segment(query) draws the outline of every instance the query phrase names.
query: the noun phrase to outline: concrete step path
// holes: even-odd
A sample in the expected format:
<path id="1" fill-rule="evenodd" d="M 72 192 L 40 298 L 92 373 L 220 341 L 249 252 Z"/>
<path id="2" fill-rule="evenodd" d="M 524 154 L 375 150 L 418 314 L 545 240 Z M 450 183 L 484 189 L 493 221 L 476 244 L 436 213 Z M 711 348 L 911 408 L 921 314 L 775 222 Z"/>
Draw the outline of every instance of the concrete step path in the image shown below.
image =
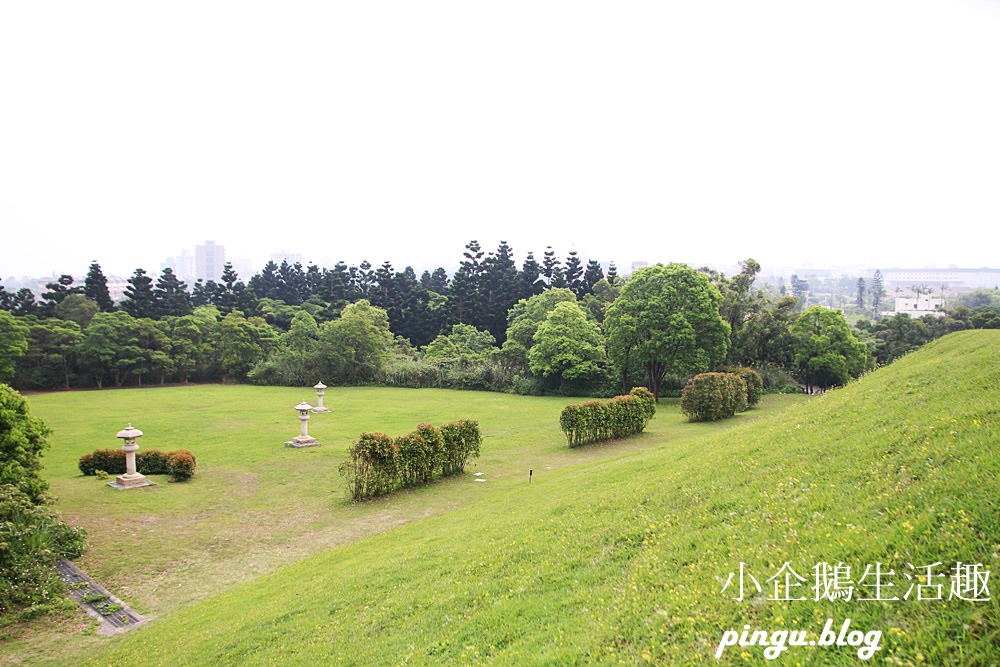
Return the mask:
<path id="1" fill-rule="evenodd" d="M 91 616 L 97 618 L 100 622 L 99 634 L 106 635 L 117 634 L 139 626 L 148 620 L 135 612 L 69 561 L 62 559 L 57 562 L 57 570 L 60 577 L 68 586 L 71 597 Z M 84 597 L 92 594 L 109 596 L 105 599 L 88 603 L 82 601 Z M 108 613 L 107 605 L 121 605 L 121 609 Z"/>

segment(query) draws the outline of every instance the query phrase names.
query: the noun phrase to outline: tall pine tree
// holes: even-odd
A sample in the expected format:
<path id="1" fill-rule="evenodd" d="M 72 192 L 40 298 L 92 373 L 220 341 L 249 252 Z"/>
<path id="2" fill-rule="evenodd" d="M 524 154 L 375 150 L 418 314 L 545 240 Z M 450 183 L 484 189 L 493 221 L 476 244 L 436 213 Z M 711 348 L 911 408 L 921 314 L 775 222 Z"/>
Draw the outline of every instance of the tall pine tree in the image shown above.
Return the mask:
<path id="1" fill-rule="evenodd" d="M 569 252 L 566 262 L 564 272 L 566 286 L 580 298 L 585 291 L 583 281 L 583 270 L 582 261 L 579 257 L 577 251 L 574 250 Z"/>
<path id="2" fill-rule="evenodd" d="M 84 288 L 84 295 L 96 302 L 101 312 L 110 312 L 114 310 L 114 303 L 111 299 L 106 278 L 99 264 L 94 260 L 90 265 L 85 279 Z"/>
<path id="3" fill-rule="evenodd" d="M 187 290 L 187 285 L 174 274 L 172 268 L 166 267 L 162 271 L 153 290 L 153 296 L 155 303 L 155 310 L 159 316 L 183 316 L 191 313 L 192 309 L 190 295 Z"/>
<path id="4" fill-rule="evenodd" d="M 132 276 L 128 279 L 128 283 L 122 303 L 122 308 L 134 318 L 153 318 L 157 315 L 152 283 L 153 282 L 144 269 L 136 268 Z"/>

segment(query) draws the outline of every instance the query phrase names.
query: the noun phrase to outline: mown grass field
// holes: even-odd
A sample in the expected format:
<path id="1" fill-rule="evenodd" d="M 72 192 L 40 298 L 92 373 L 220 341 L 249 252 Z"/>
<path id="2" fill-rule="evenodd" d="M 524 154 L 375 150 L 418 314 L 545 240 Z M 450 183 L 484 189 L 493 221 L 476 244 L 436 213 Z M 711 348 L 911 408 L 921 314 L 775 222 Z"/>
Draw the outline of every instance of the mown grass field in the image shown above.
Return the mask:
<path id="1" fill-rule="evenodd" d="M 558 412 L 567 401 L 474 393 L 372 389 L 330 390 L 325 400 L 335 413 L 313 417 L 309 431 L 327 445 L 311 450 L 286 450 L 280 443 L 298 432 L 291 406 L 309 395 L 297 390 L 238 387 L 204 387 L 32 396 L 32 410 L 55 429 L 46 471 L 65 517 L 91 531 L 91 549 L 79 564 L 154 622 L 113 640 L 66 630 L 32 630 L 46 641 L 38 649 L 15 637 L 9 654 L 43 664 L 141 665 L 342 664 L 768 664 L 760 646 L 729 648 L 714 658 L 726 630 L 804 630 L 815 640 L 827 619 L 883 634 L 873 661 L 892 664 L 996 665 L 1000 635 L 998 601 L 947 599 L 958 562 L 996 571 L 1000 548 L 998 420 L 1000 413 L 1000 332 L 976 331 L 949 336 L 849 386 L 821 397 L 768 397 L 760 409 L 721 424 L 689 424 L 666 402 L 645 434 L 631 440 L 568 451 L 558 430 Z M 482 458 L 468 472 L 482 471 L 487 483 L 475 483 L 471 474 L 360 505 L 350 504 L 335 470 L 348 444 L 361 430 L 408 431 L 421 419 L 437 423 L 457 417 L 478 418 L 486 435 Z M 119 493 L 75 472 L 76 457 L 99 446 L 115 447 L 114 433 L 130 420 L 147 433 L 140 446 L 163 449 L 186 447 L 198 455 L 198 473 L 192 482 Z M 847 564 L 858 595 L 877 596 L 864 569 L 882 568 L 880 600 L 814 600 L 814 566 Z M 858 647 L 794 646 L 778 658 L 783 664 L 856 665 Z M 760 582 L 759 592 L 748 583 L 742 601 L 733 580 L 741 565 Z M 802 585 L 773 590 L 788 562 Z M 907 578 L 934 564 L 930 581 Z"/>

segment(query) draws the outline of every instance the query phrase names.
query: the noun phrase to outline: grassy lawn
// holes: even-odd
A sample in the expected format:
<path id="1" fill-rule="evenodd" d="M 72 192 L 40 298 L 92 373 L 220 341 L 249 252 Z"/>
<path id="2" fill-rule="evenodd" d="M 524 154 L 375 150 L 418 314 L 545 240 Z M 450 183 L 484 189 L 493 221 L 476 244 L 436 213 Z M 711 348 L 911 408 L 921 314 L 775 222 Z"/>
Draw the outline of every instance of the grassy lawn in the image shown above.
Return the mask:
<path id="1" fill-rule="evenodd" d="M 326 402 L 335 412 L 311 419 L 310 432 L 327 445 L 313 450 L 287 450 L 279 444 L 298 431 L 291 407 L 305 396 L 300 390 L 209 387 L 31 396 L 32 410 L 56 429 L 46 468 L 65 515 L 91 530 L 91 548 L 80 564 L 155 622 L 113 640 L 48 630 L 46 648 L 32 652 L 21 639 L 10 642 L 12 654 L 58 665 L 90 659 L 99 665 L 474 664 L 769 664 L 761 646 L 730 647 L 714 658 L 728 630 L 803 630 L 816 640 L 828 618 L 864 633 L 880 632 L 875 661 L 888 664 L 995 665 L 1000 628 L 997 597 L 975 601 L 947 598 L 961 562 L 996 571 L 1000 552 L 1000 431 L 1000 332 L 978 331 L 949 336 L 843 389 L 818 397 L 769 397 L 759 410 L 719 424 L 687 424 L 667 401 L 646 433 L 624 442 L 567 450 L 556 422 L 564 400 L 470 393 L 367 389 L 329 391 Z M 487 438 L 477 467 L 489 482 L 464 477 L 353 506 L 335 472 L 346 444 L 362 430 L 407 431 L 421 419 L 436 423 L 457 417 L 479 418 Z M 148 434 L 141 447 L 192 449 L 199 459 L 193 482 L 119 493 L 75 472 L 75 457 L 109 442 L 129 418 Z M 858 665 L 858 646 L 793 646 L 779 657 L 784 664 Z M 814 599 L 814 571 L 822 565 L 849 565 L 852 599 Z M 742 597 L 735 579 L 741 565 L 759 581 L 759 591 L 747 580 Z M 141 405 L 141 419 L 126 412 Z"/>
<path id="2" fill-rule="evenodd" d="M 558 426 L 558 414 L 565 404 L 583 399 L 520 397 L 494 393 L 376 388 L 329 389 L 324 401 L 334 412 L 311 416 L 308 431 L 324 445 L 305 449 L 284 448 L 283 442 L 298 434 L 297 412 L 292 408 L 304 398 L 316 402 L 312 390 L 216 385 L 40 394 L 29 397 L 32 412 L 52 428 L 51 447 L 44 456 L 45 473 L 65 520 L 88 530 L 88 551 L 77 563 L 140 613 L 158 618 L 288 564 L 386 530 L 455 510 L 507 487 L 524 485 L 533 470 L 533 487 L 544 484 L 570 467 L 626 457 L 640 450 L 724 430 L 782 409 L 804 397 L 767 397 L 760 408 L 728 422 L 706 425 L 687 424 L 672 401 L 664 400 L 645 434 L 625 441 L 569 450 Z M 465 475 L 363 504 L 352 503 L 337 469 L 353 439 L 363 430 L 379 430 L 393 435 L 410 431 L 422 420 L 437 424 L 464 417 L 479 419 L 484 436 L 481 457 L 470 464 Z M 146 434 L 138 442 L 141 449 L 190 449 L 199 462 L 195 478 L 183 484 L 169 484 L 164 476 L 150 476 L 156 486 L 122 492 L 95 478 L 79 474 L 77 458 L 98 448 L 120 448 L 115 435 L 129 421 Z M 102 646 L 107 641 L 93 636 L 87 618 L 79 614 L 56 626 L 44 622 L 23 633 L 11 632 L 0 655 L 61 663 L 70 652 Z M 472 472 L 482 472 L 488 483 L 475 483 Z"/>

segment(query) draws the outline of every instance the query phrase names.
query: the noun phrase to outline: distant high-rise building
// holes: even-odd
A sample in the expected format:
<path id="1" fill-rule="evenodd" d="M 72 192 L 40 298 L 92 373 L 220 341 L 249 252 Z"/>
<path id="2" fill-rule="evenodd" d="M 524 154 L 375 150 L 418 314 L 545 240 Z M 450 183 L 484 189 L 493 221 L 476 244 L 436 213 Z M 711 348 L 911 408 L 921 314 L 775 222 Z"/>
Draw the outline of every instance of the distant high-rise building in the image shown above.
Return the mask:
<path id="1" fill-rule="evenodd" d="M 302 264 L 302 253 L 292 253 L 286 250 L 283 250 L 272 254 L 270 260 L 279 266 L 286 261 L 289 265 L 293 265 L 297 263 Z"/>
<path id="2" fill-rule="evenodd" d="M 222 275 L 225 262 L 225 250 L 224 246 L 216 245 L 214 241 L 208 240 L 202 245 L 197 245 L 195 249 L 195 278 L 206 281 L 210 280 L 218 282 Z"/>
<path id="3" fill-rule="evenodd" d="M 161 271 L 166 268 L 171 268 L 175 276 L 179 279 L 188 283 L 189 287 L 196 280 L 195 263 L 195 257 L 191 255 L 188 250 L 181 250 L 180 255 L 173 257 L 167 257 L 160 267 Z"/>

